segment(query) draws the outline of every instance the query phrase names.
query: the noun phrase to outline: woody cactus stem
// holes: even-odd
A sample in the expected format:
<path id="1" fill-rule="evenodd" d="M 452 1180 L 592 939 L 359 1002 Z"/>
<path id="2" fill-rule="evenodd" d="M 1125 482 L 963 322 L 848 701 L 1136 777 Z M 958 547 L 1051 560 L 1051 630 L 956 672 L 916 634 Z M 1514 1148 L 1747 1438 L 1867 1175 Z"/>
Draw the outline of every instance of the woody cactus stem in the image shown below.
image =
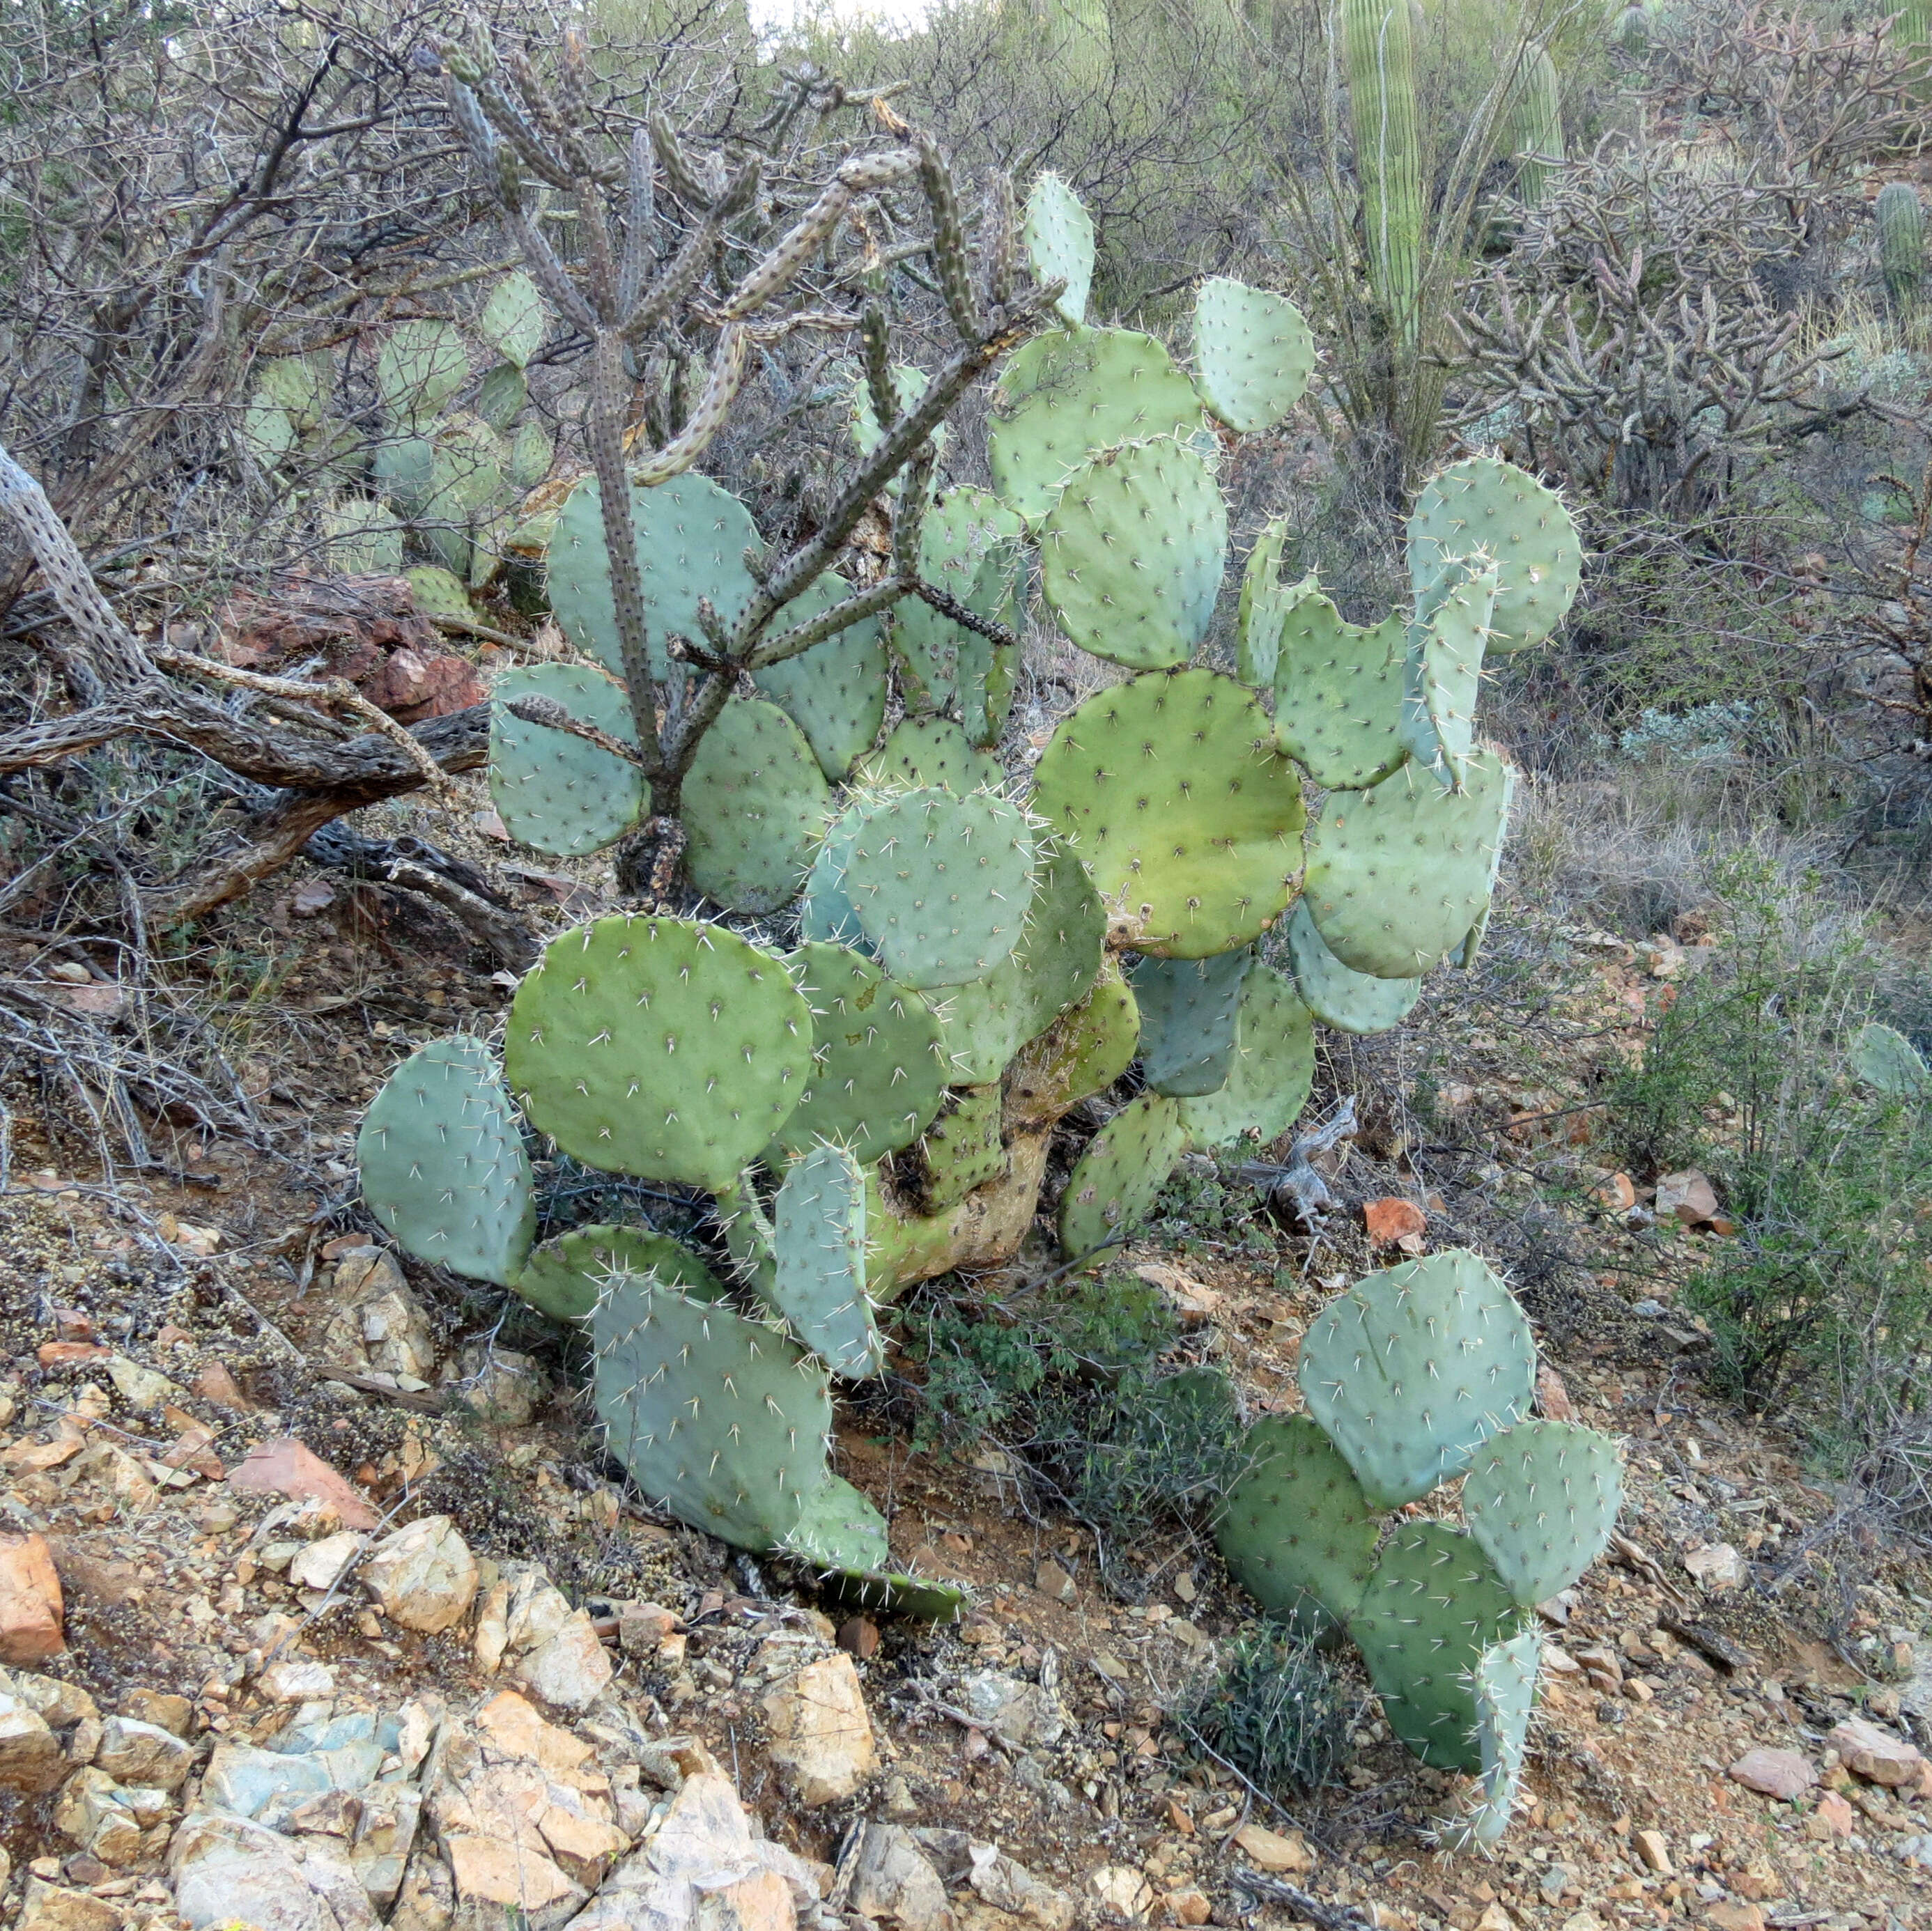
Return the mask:
<path id="1" fill-rule="evenodd" d="M 1418 335 L 1423 192 L 1415 89 L 1412 24 L 1407 0 L 1342 0 L 1343 38 L 1357 174 L 1362 195 L 1364 223 L 1374 289 L 1396 334 L 1412 347 Z"/>

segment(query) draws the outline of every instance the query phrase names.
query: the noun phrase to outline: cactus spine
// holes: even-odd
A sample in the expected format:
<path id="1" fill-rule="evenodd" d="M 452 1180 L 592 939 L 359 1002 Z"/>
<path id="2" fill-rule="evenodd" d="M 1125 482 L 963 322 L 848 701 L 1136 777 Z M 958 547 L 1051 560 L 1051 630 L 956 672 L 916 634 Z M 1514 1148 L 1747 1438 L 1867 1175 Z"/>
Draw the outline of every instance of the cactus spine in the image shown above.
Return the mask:
<path id="1" fill-rule="evenodd" d="M 1374 290 L 1399 338 L 1412 346 L 1419 338 L 1423 198 L 1412 17 L 1407 0 L 1342 0 L 1342 35 L 1356 169 L 1362 196 L 1363 220 Z"/>
<path id="2" fill-rule="evenodd" d="M 1923 284 L 1925 264 L 1924 208 L 1916 190 L 1908 183 L 1893 181 L 1880 190 L 1874 206 L 1881 268 L 1888 294 L 1895 308 L 1903 311 L 1916 306 Z"/>

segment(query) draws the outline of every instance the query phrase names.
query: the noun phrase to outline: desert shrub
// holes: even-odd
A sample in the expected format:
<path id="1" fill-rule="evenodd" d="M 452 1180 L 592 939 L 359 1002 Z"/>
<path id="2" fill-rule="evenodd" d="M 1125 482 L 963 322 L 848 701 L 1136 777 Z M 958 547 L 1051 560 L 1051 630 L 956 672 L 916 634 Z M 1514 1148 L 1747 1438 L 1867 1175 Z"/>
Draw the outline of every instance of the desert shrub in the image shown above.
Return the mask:
<path id="1" fill-rule="evenodd" d="M 1179 1713 L 1183 1725 L 1200 1746 L 1236 1768 L 1264 1791 L 1282 1795 L 1315 1790 L 1332 1780 L 1346 1758 L 1357 1699 L 1332 1661 L 1311 1643 L 1282 1627 L 1262 1623 L 1251 1627 L 1228 1645 L 1220 1666 L 1198 1681 Z"/>

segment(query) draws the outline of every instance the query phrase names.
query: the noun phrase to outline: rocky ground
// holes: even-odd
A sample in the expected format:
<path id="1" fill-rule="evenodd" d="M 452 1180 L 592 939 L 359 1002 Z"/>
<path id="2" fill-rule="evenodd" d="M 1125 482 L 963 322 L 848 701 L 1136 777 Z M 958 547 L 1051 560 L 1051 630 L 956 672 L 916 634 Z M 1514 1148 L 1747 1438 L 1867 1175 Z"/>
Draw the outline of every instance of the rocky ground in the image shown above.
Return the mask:
<path id="1" fill-rule="evenodd" d="M 1700 1330 L 1670 1306 L 1672 1267 L 1723 1234 L 1721 1211 L 1684 1175 L 1642 1192 L 1570 1144 L 1568 1087 L 1468 1036 L 1439 1105 L 1491 1123 L 1496 1154 L 1462 1191 L 1416 1180 L 1385 1133 L 1330 1163 L 1337 1205 L 1314 1240 L 1208 1237 L 1135 1249 L 1121 1262 L 1172 1300 L 1191 1354 L 1227 1365 L 1256 1411 L 1292 1408 L 1298 1338 L 1328 1293 L 1375 1257 L 1470 1239 L 1478 1197 L 1510 1193 L 1526 1162 L 1566 1174 L 1594 1273 L 1545 1324 L 1542 1402 L 1617 1435 L 1629 1453 L 1629 1505 L 1611 1556 L 1547 1611 L 1552 1670 L 1517 1822 L 1493 1858 L 1431 1848 L 1455 1781 L 1417 1768 L 1364 1700 L 1343 1783 L 1289 1808 L 1198 1753 L 1181 1719 L 1185 1695 L 1250 1613 L 1205 1543 L 1175 1530 L 1106 1579 L 1091 1534 L 1040 1508 L 1002 1450 L 914 1455 L 899 1432 L 860 1417 L 841 1436 L 839 1464 L 886 1512 L 899 1558 L 973 1584 L 976 1606 L 952 1628 L 874 1623 L 648 1511 L 614 1483 L 585 1423 L 568 1352 L 387 1250 L 355 1218 L 342 1134 L 388 1058 L 496 993 L 482 978 L 418 974 L 386 1006 L 368 980 L 346 994 L 323 946 L 316 982 L 288 1024 L 303 1045 L 260 1072 L 264 1111 L 309 1120 L 308 1165 L 297 1171 L 218 1141 L 198 1144 L 187 1186 L 83 1173 L 16 1122 L 11 1184 L 0 1202 L 1 1922 L 44 1931 L 248 1925 L 266 1931 L 551 1930 L 1057 1931 L 1080 1924 L 1315 1925 L 1321 1931 L 1606 1931 L 1676 1920 L 1721 1931 L 1932 1925 L 1932 1678 L 1925 1578 L 1889 1551 L 1852 1573 L 1810 1536 L 1828 1507 L 1791 1437 L 1718 1406 L 1699 1391 Z M 1646 952 L 1580 940 L 1586 996 L 1628 1018 L 1696 961 L 1664 940 Z M 334 1000 L 358 1017 L 323 1051 L 317 1009 Z M 291 1067 L 328 1068 L 326 1106 Z"/>

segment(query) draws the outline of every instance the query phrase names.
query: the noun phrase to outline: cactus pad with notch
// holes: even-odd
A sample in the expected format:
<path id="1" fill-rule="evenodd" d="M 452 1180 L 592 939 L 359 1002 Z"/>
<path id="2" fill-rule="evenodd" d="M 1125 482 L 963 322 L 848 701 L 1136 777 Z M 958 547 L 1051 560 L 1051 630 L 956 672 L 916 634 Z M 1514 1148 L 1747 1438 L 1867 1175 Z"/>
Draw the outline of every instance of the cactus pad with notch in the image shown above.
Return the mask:
<path id="1" fill-rule="evenodd" d="M 1245 948 L 1200 959 L 1166 959 L 1143 955 L 1130 965 L 1128 974 L 1141 1015 L 1140 1056 L 1147 1084 L 1154 1091 L 1180 1099 L 1217 1091 L 1226 1083 L 1234 1050 L 1242 987 L 1253 957 Z"/>
<path id="2" fill-rule="evenodd" d="M 580 1227 L 546 1241 L 533 1249 L 511 1286 L 526 1303 L 554 1320 L 579 1321 L 590 1316 L 604 1288 L 615 1275 L 651 1273 L 694 1300 L 708 1302 L 722 1299 L 725 1288 L 701 1260 L 680 1242 L 646 1228 L 600 1224 Z"/>
<path id="3" fill-rule="evenodd" d="M 1311 579 L 1281 594 L 1286 604 L 1276 633 L 1278 650 L 1274 662 L 1275 727 L 1280 746 L 1325 789 L 1358 790 L 1374 784 L 1397 768 L 1407 754 L 1402 741 L 1406 624 L 1400 613 L 1368 628 L 1347 623 Z"/>
<path id="4" fill-rule="evenodd" d="M 1054 306 L 1064 322 L 1077 328 L 1084 319 L 1094 263 L 1095 242 L 1093 222 L 1082 201 L 1058 174 L 1048 170 L 1036 177 L 1029 193 L 1022 225 L 1022 238 L 1036 282 L 1043 286 L 1058 282 L 1065 284 Z"/>

